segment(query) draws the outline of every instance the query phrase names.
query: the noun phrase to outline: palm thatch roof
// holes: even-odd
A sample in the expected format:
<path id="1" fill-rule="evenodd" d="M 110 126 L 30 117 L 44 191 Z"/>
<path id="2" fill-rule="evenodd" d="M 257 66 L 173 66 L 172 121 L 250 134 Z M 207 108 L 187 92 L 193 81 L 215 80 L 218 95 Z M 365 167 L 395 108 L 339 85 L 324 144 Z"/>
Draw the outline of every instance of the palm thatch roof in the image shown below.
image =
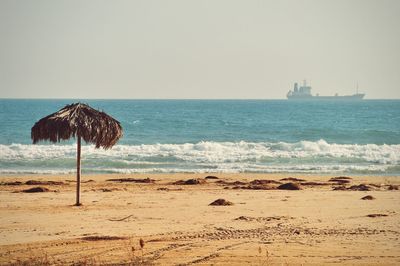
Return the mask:
<path id="1" fill-rule="evenodd" d="M 34 144 L 43 140 L 48 140 L 52 142 L 59 142 L 73 137 L 75 138 L 79 136 L 87 143 L 92 143 L 96 145 L 96 148 L 102 147 L 106 149 L 111 148 L 119 139 L 123 134 L 122 128 L 120 122 L 103 112 L 96 110 L 85 104 L 79 103 L 75 103 L 66 106 L 58 111 L 39 120 L 31 129 L 31 137 Z"/>

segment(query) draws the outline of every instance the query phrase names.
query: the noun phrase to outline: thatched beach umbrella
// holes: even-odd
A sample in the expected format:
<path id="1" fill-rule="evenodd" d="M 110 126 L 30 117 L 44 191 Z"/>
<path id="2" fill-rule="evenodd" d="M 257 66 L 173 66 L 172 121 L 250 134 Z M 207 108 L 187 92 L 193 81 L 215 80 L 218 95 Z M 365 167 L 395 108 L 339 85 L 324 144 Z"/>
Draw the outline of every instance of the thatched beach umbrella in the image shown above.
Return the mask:
<path id="1" fill-rule="evenodd" d="M 75 103 L 66 106 L 58 111 L 39 120 L 31 129 L 31 137 L 34 144 L 43 140 L 48 140 L 52 142 L 58 142 L 69 139 L 72 137 L 77 139 L 77 180 L 76 203 L 77 206 L 81 205 L 80 200 L 80 187 L 81 165 L 81 138 L 87 143 L 91 143 L 95 144 L 96 148 L 110 149 L 119 139 L 123 133 L 122 128 L 119 122 L 105 113 L 96 110 L 85 104 L 79 103 Z"/>

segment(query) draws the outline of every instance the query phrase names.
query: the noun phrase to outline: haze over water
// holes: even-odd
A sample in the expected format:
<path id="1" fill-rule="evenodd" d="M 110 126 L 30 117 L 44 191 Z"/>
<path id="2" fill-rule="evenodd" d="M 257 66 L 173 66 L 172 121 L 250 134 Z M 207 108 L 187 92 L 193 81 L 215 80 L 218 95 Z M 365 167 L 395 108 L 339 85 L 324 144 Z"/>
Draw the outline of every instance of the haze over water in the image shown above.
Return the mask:
<path id="1" fill-rule="evenodd" d="M 124 129 L 124 136 L 115 147 L 107 151 L 94 149 L 92 145 L 83 146 L 83 168 L 86 173 L 180 172 L 291 172 L 314 173 L 394 174 L 400 174 L 400 100 L 368 100 L 356 102 L 292 102 L 285 100 L 82 100 L 95 108 L 103 110 L 120 121 Z M 71 173 L 75 171 L 76 146 L 74 141 L 64 142 L 56 145 L 45 142 L 35 145 L 31 145 L 30 130 L 34 122 L 68 104 L 72 100 L 0 100 L 0 121 L 2 128 L 0 135 L 0 173 Z"/>

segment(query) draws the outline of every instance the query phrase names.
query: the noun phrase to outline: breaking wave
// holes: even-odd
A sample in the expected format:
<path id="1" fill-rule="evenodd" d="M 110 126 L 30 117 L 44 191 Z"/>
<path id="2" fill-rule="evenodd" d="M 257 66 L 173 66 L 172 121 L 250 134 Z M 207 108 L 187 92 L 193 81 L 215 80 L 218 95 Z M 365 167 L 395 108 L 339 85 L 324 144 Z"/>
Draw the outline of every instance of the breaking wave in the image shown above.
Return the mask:
<path id="1" fill-rule="evenodd" d="M 84 172 L 95 173 L 178 172 L 291 172 L 318 173 L 346 172 L 357 173 L 379 173 L 396 174 L 400 173 L 400 144 L 388 145 L 364 144 L 366 145 L 328 143 L 324 140 L 314 141 L 302 141 L 294 143 L 278 142 L 212 142 L 206 141 L 195 143 L 173 144 L 123 145 L 116 145 L 110 150 L 95 149 L 93 145 L 86 145 L 82 147 L 83 163 Z M 75 165 L 76 145 L 36 145 L 12 144 L 10 145 L 0 145 L 0 173 L 16 174 L 21 173 L 73 173 Z"/>

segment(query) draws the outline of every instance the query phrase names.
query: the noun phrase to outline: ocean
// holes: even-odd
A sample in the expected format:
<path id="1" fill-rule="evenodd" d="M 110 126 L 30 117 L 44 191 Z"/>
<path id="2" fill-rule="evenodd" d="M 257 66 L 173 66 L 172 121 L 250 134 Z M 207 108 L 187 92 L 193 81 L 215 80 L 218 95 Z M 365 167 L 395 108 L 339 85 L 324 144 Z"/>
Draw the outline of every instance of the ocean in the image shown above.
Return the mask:
<path id="1" fill-rule="evenodd" d="M 109 114 L 121 122 L 124 132 L 123 138 L 111 150 L 95 149 L 93 145 L 84 145 L 82 149 L 82 163 L 83 173 L 157 173 L 200 172 L 317 173 L 383 175 L 400 175 L 400 100 L 366 100 L 355 102 L 338 102 L 322 101 L 302 102 L 282 100 L 27 100 L 1 99 L 0 104 L 0 174 L 27 174 L 31 173 L 46 174 L 74 173 L 76 160 L 76 141 L 72 140 L 56 144 L 45 142 L 33 145 L 30 136 L 31 127 L 41 118 L 60 109 L 70 103 L 80 101 Z"/>

